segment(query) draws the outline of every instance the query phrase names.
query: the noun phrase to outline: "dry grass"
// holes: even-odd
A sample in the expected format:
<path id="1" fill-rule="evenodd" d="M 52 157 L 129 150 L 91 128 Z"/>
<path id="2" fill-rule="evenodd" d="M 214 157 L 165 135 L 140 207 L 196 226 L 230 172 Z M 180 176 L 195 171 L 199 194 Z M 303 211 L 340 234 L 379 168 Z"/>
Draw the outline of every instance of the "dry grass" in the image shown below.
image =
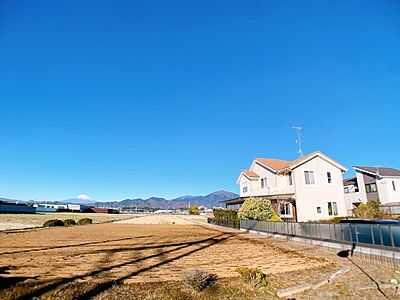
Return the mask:
<path id="1" fill-rule="evenodd" d="M 293 272 L 302 272 L 306 277 L 316 273 L 305 271 L 329 269 L 332 263 L 323 258 L 306 255 L 300 251 L 288 250 L 266 240 L 245 238 L 239 232 L 222 232 L 196 225 L 141 225 L 119 224 L 96 224 L 87 226 L 43 229 L 9 234 L 0 234 L 0 266 L 10 266 L 14 268 L 2 277 L 15 282 L 12 286 L 0 291 L 0 299 L 17 298 L 23 295 L 28 297 L 55 298 L 68 299 L 71 293 L 83 298 L 96 297 L 101 298 L 114 290 L 117 296 L 127 289 L 135 290 L 137 285 L 156 286 L 160 288 L 155 292 L 154 297 L 170 292 L 185 295 L 192 293 L 181 288 L 181 271 L 190 268 L 200 268 L 208 273 L 216 274 L 220 278 L 217 282 L 230 282 L 229 278 L 238 277 L 234 270 L 238 265 L 259 268 L 269 275 Z M 216 295 L 233 294 L 236 288 L 236 293 L 242 294 L 236 285 L 226 286 L 219 284 L 215 291 Z M 175 289 L 169 290 L 170 282 L 176 282 Z M 200 295 L 189 294 L 193 297 L 204 297 Z"/>
<path id="2" fill-rule="evenodd" d="M 52 219 L 59 219 L 63 220 L 68 219 L 72 219 L 76 221 L 80 219 L 85 217 L 93 219 L 94 223 L 102 223 L 111 221 L 115 220 L 119 220 L 138 217 L 138 215 L 116 214 L 105 214 L 83 213 L 67 213 L 62 212 L 58 213 L 47 213 L 25 214 L 0 214 L 0 230 L 18 229 L 27 228 L 37 227 L 41 227 L 45 221 Z"/>
<path id="3" fill-rule="evenodd" d="M 330 275 L 340 266 L 351 266 L 351 271 L 326 286 L 295 296 L 299 299 L 380 299 L 380 295 L 368 277 L 346 260 L 337 257 L 335 253 L 319 247 L 241 233 L 233 230 L 218 230 L 200 225 L 119 224 L 113 223 L 60 228 L 40 229 L 15 233 L 0 233 L 0 267 L 3 267 L 3 275 L 0 268 L 0 299 L 32 298 L 37 296 L 41 299 L 160 299 L 276 299 L 276 293 L 278 289 L 319 280 Z M 188 288 L 181 280 L 182 271 L 191 268 L 197 268 L 218 276 L 217 283 L 201 292 Z M 240 265 L 258 269 L 267 274 L 268 287 L 260 290 L 240 282 L 234 270 Z M 357 262 L 378 281 L 384 283 L 394 277 L 396 270 L 369 263 Z M 392 300 L 394 290 L 386 290 Z"/>

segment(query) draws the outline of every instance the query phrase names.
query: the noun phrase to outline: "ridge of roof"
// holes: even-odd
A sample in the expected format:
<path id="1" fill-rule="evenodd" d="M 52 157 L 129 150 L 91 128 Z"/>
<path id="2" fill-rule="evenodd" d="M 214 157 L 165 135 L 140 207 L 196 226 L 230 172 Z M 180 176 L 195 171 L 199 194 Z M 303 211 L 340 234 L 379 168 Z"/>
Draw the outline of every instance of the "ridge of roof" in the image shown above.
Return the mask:
<path id="1" fill-rule="evenodd" d="M 279 159 L 271 158 L 255 158 L 255 160 L 259 162 L 276 171 L 282 169 L 286 168 L 290 163 L 289 161 Z"/>
<path id="2" fill-rule="evenodd" d="M 255 161 L 257 161 L 276 171 L 280 171 L 295 166 L 300 163 L 306 160 L 315 155 L 321 154 L 327 157 L 327 156 L 318 150 L 303 156 L 292 161 L 288 161 L 279 159 L 271 158 L 255 158 Z M 341 166 L 346 170 L 348 170 L 346 168 L 336 161 L 329 157 L 328 156 L 329 159 L 338 165 Z"/>

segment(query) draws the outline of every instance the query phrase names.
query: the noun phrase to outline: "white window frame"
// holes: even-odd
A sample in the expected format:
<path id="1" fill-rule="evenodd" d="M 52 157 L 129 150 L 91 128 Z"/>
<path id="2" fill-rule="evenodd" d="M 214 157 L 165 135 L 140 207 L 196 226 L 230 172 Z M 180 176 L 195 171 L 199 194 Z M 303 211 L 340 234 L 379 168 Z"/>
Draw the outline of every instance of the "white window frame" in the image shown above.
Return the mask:
<path id="1" fill-rule="evenodd" d="M 242 193 L 248 193 L 248 182 L 249 181 L 246 180 L 242 181 Z"/>
<path id="2" fill-rule="evenodd" d="M 321 205 L 317 205 L 316 207 L 316 211 L 317 215 L 322 215 L 323 213 L 323 206 Z M 318 212 L 318 208 L 320 208 L 320 212 Z"/>
<path id="3" fill-rule="evenodd" d="M 316 174 L 315 170 L 311 169 L 306 169 L 308 170 L 303 170 L 303 181 L 305 186 L 310 187 L 316 186 L 317 183 L 316 178 Z M 313 176 L 314 182 L 312 185 L 311 183 L 309 184 L 306 183 L 306 172 L 313 172 Z"/>
<path id="4" fill-rule="evenodd" d="M 287 182 L 288 186 L 293 186 L 293 173 L 291 172 L 287 174 Z"/>
<path id="5" fill-rule="evenodd" d="M 293 217 L 293 205 L 289 202 L 280 202 L 279 205 L 278 209 L 279 211 L 279 216 L 284 217 L 284 218 L 287 217 Z M 289 214 L 281 214 L 281 205 L 286 205 L 284 206 L 288 205 L 289 209 Z M 286 209 L 285 210 L 286 212 Z"/>
<path id="6" fill-rule="evenodd" d="M 328 202 L 327 203 L 327 208 L 328 216 L 333 217 L 337 216 L 339 215 L 338 206 L 336 201 L 330 201 Z M 332 212 L 332 214 L 329 213 L 329 204 L 331 204 Z M 336 215 L 335 213 L 336 211 Z"/>
<path id="7" fill-rule="evenodd" d="M 267 186 L 268 181 L 267 177 L 263 177 L 265 178 L 261 178 L 261 189 L 263 189 L 267 188 L 268 184 Z"/>

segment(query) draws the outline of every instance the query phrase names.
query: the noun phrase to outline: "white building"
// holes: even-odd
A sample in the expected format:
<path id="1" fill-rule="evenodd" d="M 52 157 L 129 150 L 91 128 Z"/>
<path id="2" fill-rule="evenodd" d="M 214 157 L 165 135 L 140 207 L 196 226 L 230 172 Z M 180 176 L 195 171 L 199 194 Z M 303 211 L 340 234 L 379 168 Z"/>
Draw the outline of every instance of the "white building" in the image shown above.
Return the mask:
<path id="1" fill-rule="evenodd" d="M 241 172 L 236 182 L 240 185 L 240 198 L 224 201 L 227 206 L 243 203 L 248 197 L 256 197 L 269 199 L 277 213 L 285 220 L 292 220 L 300 222 L 314 220 L 328 219 L 337 216 L 347 216 L 347 211 L 345 200 L 342 173 L 348 170 L 345 167 L 319 151 L 317 151 L 293 161 L 287 161 L 278 159 L 266 158 L 256 158 L 249 169 Z"/>
<path id="2" fill-rule="evenodd" d="M 382 167 L 374 167 L 354 166 L 356 173 L 356 177 L 345 179 L 344 184 L 345 197 L 349 207 L 353 208 L 362 202 L 366 203 L 367 201 L 379 199 L 381 204 L 387 204 L 396 202 L 400 204 L 400 170 L 392 168 Z"/>

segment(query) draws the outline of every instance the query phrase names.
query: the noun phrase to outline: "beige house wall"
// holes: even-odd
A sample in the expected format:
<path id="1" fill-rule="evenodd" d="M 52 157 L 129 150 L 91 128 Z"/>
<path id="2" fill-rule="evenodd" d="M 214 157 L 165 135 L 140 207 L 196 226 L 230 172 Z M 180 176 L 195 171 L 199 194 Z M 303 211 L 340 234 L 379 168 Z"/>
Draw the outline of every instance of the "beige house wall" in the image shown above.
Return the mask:
<path id="1" fill-rule="evenodd" d="M 328 214 L 328 202 L 337 202 L 338 216 L 348 216 L 346 201 L 345 202 L 342 172 L 340 169 L 318 156 L 294 169 L 294 178 L 296 194 L 297 217 L 300 222 L 312 220 L 320 220 L 335 217 Z M 306 185 L 304 171 L 314 171 L 315 185 Z M 327 176 L 327 172 L 330 172 L 332 177 L 332 183 L 328 183 Z M 317 213 L 317 207 L 321 207 L 321 213 Z"/>

